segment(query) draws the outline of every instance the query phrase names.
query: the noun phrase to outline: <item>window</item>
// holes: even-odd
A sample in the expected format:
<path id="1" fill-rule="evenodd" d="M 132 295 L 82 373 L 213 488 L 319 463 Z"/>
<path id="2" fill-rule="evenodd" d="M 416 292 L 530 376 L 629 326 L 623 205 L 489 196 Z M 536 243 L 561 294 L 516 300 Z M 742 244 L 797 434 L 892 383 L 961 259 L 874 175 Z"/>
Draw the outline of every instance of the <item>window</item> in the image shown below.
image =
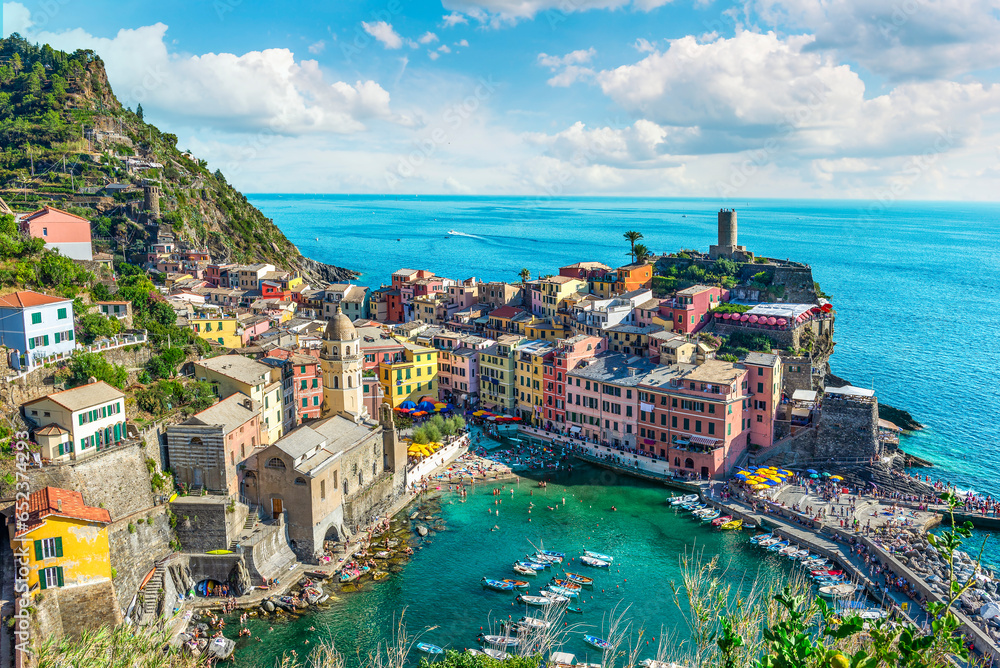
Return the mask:
<path id="1" fill-rule="evenodd" d="M 58 309 L 57 314 L 58 319 L 62 320 L 67 318 L 67 309 L 65 308 L 62 308 Z"/>
<path id="2" fill-rule="evenodd" d="M 39 571 L 39 581 L 41 590 L 54 587 L 60 587 L 64 585 L 63 571 L 62 567 L 51 567 Z"/>
<path id="3" fill-rule="evenodd" d="M 728 425 L 727 423 L 727 435 L 731 435 L 731 431 L 732 425 L 730 422 Z"/>
<path id="4" fill-rule="evenodd" d="M 302 477 L 297 477 L 294 482 L 295 486 L 296 485 L 304 486 L 307 485 L 307 481 Z"/>
<path id="5" fill-rule="evenodd" d="M 62 545 L 62 539 L 59 537 L 53 537 L 34 541 L 36 560 L 40 560 L 54 558 L 63 556 Z"/>
<path id="6" fill-rule="evenodd" d="M 268 460 L 266 464 L 266 468 L 281 470 L 284 470 L 286 467 L 284 462 L 280 458 L 276 457 L 272 457 L 272 458 Z"/>
<path id="7" fill-rule="evenodd" d="M 696 420 L 695 423 L 695 431 L 699 433 L 701 432 L 701 424 L 702 424 L 700 420 Z"/>
<path id="8" fill-rule="evenodd" d="M 690 428 L 690 421 L 688 418 L 684 418 L 683 421 L 683 429 L 687 432 Z"/>
<path id="9" fill-rule="evenodd" d="M 315 378 L 313 379 L 312 380 L 312 388 L 314 389 L 318 388 L 318 380 L 319 379 Z"/>
<path id="10" fill-rule="evenodd" d="M 714 435 L 715 433 L 715 425 L 713 422 L 709 422 L 708 425 L 708 434 L 710 435 Z"/>
<path id="11" fill-rule="evenodd" d="M 31 320 L 32 324 L 40 324 L 42 321 L 42 314 L 40 313 L 32 313 L 31 316 Z"/>
<path id="12" fill-rule="evenodd" d="M 763 421 L 763 419 L 761 415 L 757 415 L 756 418 L 757 422 L 762 423 Z"/>
<path id="13" fill-rule="evenodd" d="M 303 408 L 307 408 L 308 406 L 308 398 L 303 398 L 302 401 L 302 406 Z"/>
<path id="14" fill-rule="evenodd" d="M 672 416 L 671 425 L 673 428 L 677 428 L 678 424 L 678 420 L 676 416 Z"/>
<path id="15" fill-rule="evenodd" d="M 319 404 L 319 396 L 314 396 L 313 399 L 313 406 L 318 406 Z"/>
<path id="16" fill-rule="evenodd" d="M 321 480 L 320 483 L 320 498 L 321 500 L 325 500 L 325 480 Z"/>

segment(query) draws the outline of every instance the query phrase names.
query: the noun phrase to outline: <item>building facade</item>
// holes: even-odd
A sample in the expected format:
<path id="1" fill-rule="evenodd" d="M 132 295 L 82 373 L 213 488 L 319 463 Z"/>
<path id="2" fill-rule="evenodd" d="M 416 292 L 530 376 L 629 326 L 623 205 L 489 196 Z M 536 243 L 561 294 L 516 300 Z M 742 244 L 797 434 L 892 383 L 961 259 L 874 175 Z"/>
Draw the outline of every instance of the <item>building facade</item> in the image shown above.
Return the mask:
<path id="1" fill-rule="evenodd" d="M 45 357 L 70 352 L 76 348 L 73 305 L 72 300 L 30 291 L 21 291 L 0 297 L 0 343 L 11 350 L 9 362 L 13 369 L 30 369 L 40 364 Z"/>
<path id="2" fill-rule="evenodd" d="M 77 459 L 88 456 L 126 440 L 127 434 L 124 393 L 103 381 L 98 381 L 71 389 L 58 392 L 22 404 L 22 412 L 28 422 L 35 426 L 34 435 L 41 448 L 43 459 L 50 461 Z"/>

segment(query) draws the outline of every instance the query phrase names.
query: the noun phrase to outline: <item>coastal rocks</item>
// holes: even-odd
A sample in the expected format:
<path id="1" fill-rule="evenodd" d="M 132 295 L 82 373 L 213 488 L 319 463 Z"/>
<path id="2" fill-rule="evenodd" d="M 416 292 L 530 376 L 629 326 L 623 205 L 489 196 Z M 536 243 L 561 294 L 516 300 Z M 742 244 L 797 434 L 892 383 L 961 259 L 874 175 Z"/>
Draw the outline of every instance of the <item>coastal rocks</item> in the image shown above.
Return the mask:
<path id="1" fill-rule="evenodd" d="M 263 609 L 268 613 L 273 613 L 276 608 L 273 602 L 269 600 L 263 602 Z"/>
<path id="2" fill-rule="evenodd" d="M 421 524 L 416 526 L 416 532 L 422 537 L 426 537 L 429 532 L 428 528 L 424 525 Z"/>

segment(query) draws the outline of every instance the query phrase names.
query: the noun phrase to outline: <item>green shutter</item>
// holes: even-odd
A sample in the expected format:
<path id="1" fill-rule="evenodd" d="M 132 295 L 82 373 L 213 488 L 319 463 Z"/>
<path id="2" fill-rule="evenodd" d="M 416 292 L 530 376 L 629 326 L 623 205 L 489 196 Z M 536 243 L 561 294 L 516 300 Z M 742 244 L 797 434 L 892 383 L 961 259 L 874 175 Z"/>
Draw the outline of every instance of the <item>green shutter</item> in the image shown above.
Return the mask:
<path id="1" fill-rule="evenodd" d="M 44 591 L 47 587 L 45 574 L 47 569 L 40 569 L 38 572 L 40 589 Z"/>
<path id="2" fill-rule="evenodd" d="M 31 316 L 31 320 L 32 324 L 40 324 L 42 320 L 42 316 L 41 313 L 32 313 Z"/>
<path id="3" fill-rule="evenodd" d="M 57 536 L 55 539 L 55 545 L 56 557 L 63 557 L 63 553 L 62 538 Z"/>
<path id="4" fill-rule="evenodd" d="M 74 339 L 74 332 L 73 330 L 69 330 L 68 335 L 68 339 L 71 341 L 75 340 Z"/>
<path id="5" fill-rule="evenodd" d="M 60 587 L 64 586 L 64 582 L 63 567 L 56 567 L 56 571 L 58 583 Z"/>
<path id="6" fill-rule="evenodd" d="M 84 415 L 81 413 L 79 416 L 79 424 L 81 427 L 84 423 Z"/>
<path id="7" fill-rule="evenodd" d="M 42 544 L 41 540 L 34 540 L 35 561 L 43 561 L 43 553 Z"/>
<path id="8" fill-rule="evenodd" d="M 59 445 L 59 455 L 61 455 L 65 454 L 64 450 L 64 446 L 61 442 Z"/>
<path id="9" fill-rule="evenodd" d="M 67 309 L 65 308 L 61 308 L 59 309 L 58 310 L 58 319 L 65 319 L 67 316 Z"/>
<path id="10" fill-rule="evenodd" d="M 43 338 L 43 345 L 48 346 L 49 344 L 49 337 L 48 335 L 44 335 Z"/>

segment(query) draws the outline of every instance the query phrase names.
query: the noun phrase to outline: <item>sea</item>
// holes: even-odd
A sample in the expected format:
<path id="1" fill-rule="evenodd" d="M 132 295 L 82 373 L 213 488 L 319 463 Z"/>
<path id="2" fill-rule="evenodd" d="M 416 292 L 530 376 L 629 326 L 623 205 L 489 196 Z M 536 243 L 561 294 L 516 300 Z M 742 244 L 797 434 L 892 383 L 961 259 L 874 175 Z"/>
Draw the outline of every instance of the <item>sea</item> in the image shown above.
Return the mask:
<path id="1" fill-rule="evenodd" d="M 456 279 L 517 281 L 523 267 L 534 276 L 557 273 L 558 267 L 578 261 L 599 261 L 614 267 L 627 263 L 629 246 L 622 233 L 635 229 L 654 254 L 688 248 L 705 250 L 716 240 L 718 208 L 737 209 L 740 243 L 758 255 L 806 262 L 837 311 L 833 372 L 859 386 L 874 389 L 880 400 L 910 412 L 925 428 L 903 437 L 902 448 L 935 464 L 921 473 L 994 497 L 1000 495 L 1000 442 L 1000 307 L 996 306 L 1000 276 L 1000 203 L 796 200 L 719 201 L 706 199 L 578 198 L 543 199 L 486 197 L 261 194 L 248 196 L 308 258 L 361 272 L 357 283 L 374 288 L 387 283 L 398 268 L 425 269 Z M 415 556 L 407 569 L 338 604 L 358 618 L 356 648 L 370 646 L 360 637 L 407 605 L 408 622 L 441 626 L 428 641 L 459 642 L 492 611 L 496 597 L 477 591 L 474 581 L 497 570 L 482 560 L 504 554 L 503 565 L 524 548 L 523 529 L 484 535 L 475 496 L 445 512 L 453 526 Z M 561 528 L 554 543 L 624 549 L 634 556 L 621 564 L 631 575 L 638 620 L 677 620 L 660 604 L 667 581 L 676 577 L 677 555 L 697 544 L 733 556 L 739 572 L 749 572 L 761 559 L 735 537 L 700 532 L 664 510 L 663 491 L 629 479 L 609 488 L 584 483 L 576 491 L 598 509 Z M 1000 564 L 1000 545 L 987 544 L 986 559 Z M 614 504 L 621 509 L 611 522 L 599 510 Z M 510 555 L 490 542 L 500 541 L 513 547 Z"/>

